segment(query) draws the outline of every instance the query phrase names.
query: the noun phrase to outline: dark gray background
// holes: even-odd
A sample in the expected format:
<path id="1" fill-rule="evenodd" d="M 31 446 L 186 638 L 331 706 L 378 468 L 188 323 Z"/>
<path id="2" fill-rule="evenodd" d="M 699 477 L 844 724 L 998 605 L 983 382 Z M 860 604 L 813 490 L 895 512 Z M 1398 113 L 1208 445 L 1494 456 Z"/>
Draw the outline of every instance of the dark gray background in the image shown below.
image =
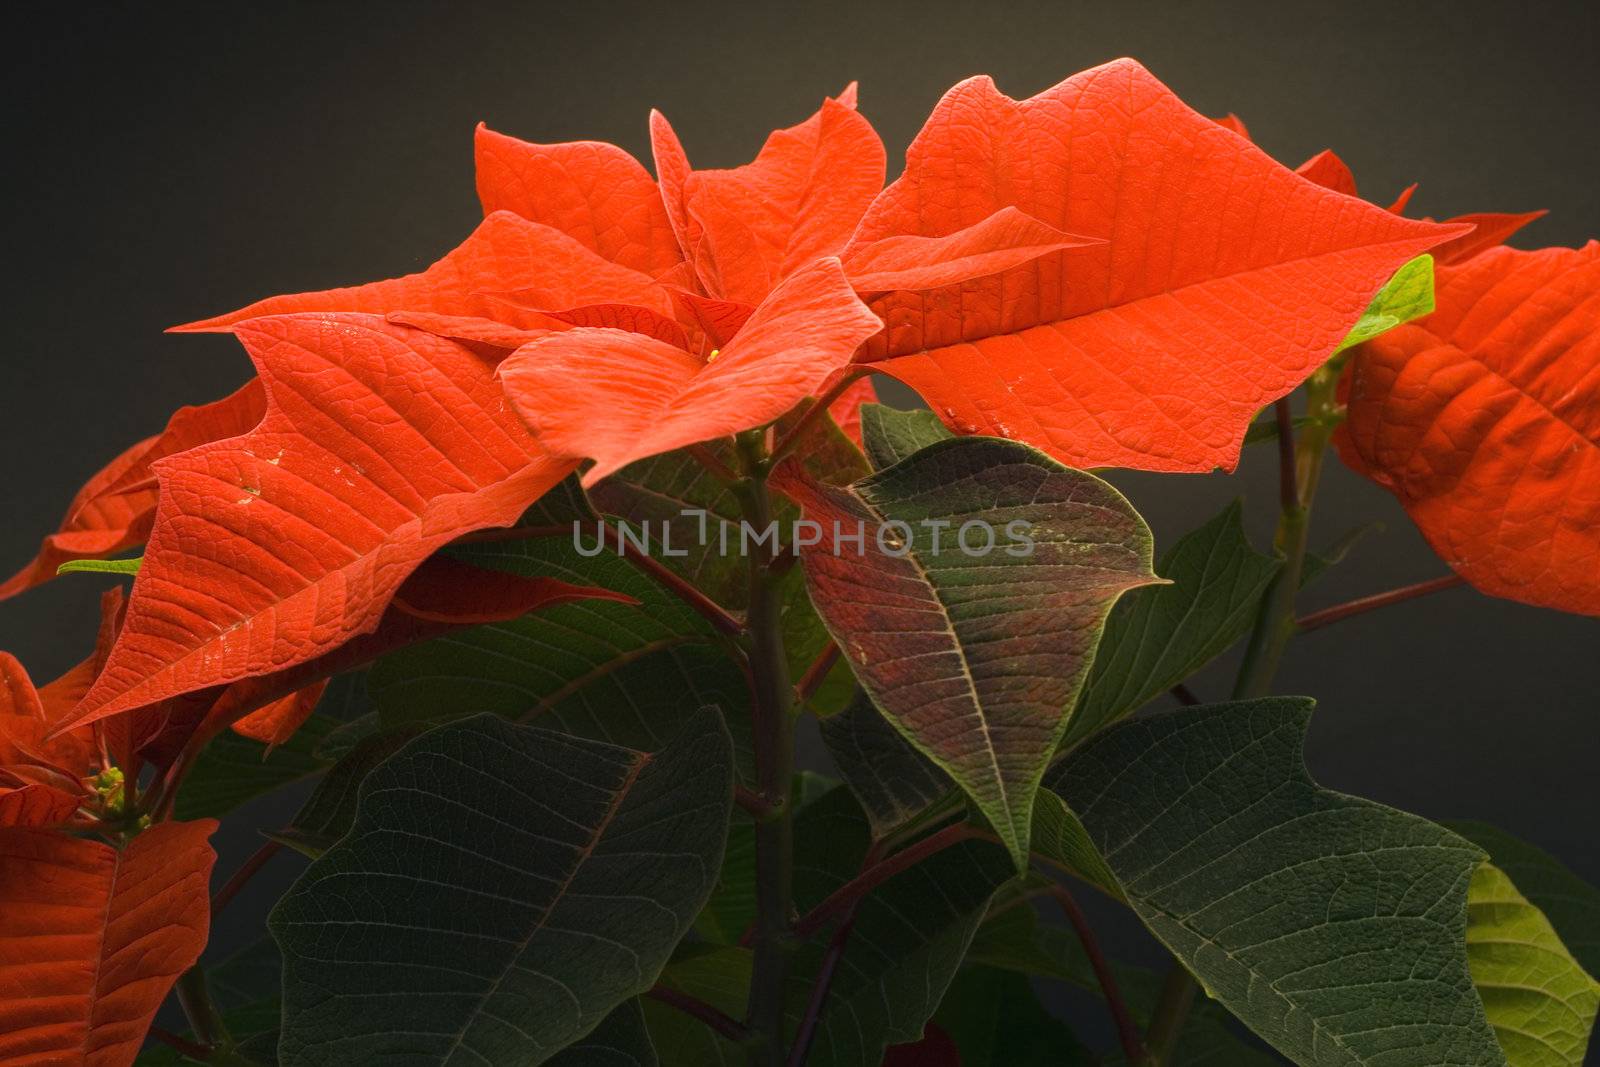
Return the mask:
<path id="1" fill-rule="evenodd" d="M 1033 93 L 1079 69 L 1123 54 L 1137 56 L 1200 111 L 1241 113 L 1264 148 L 1292 166 L 1324 146 L 1339 150 L 1377 201 L 1420 179 L 1416 209 L 1429 214 L 1551 208 L 1517 244 L 1577 244 L 1600 232 L 1600 133 L 1596 133 L 1600 6 L 1397 2 L 1381 4 L 861 3 L 836 5 L 617 4 L 57 7 L 11 24 L 4 94 L 4 370 L 0 424 L 0 570 L 22 565 L 84 478 L 128 442 L 158 429 L 174 406 L 217 398 L 244 380 L 248 364 L 228 337 L 163 337 L 164 326 L 232 308 L 260 296 L 387 277 L 420 268 L 465 236 L 477 217 L 469 140 L 477 120 L 528 140 L 606 139 L 647 158 L 646 111 L 656 105 L 673 119 L 698 165 L 732 165 L 750 158 L 769 129 L 803 119 L 824 95 L 860 78 L 862 108 L 890 146 L 891 169 L 942 89 L 968 74 L 988 72 L 1014 97 Z M 1487 818 L 1549 849 L 1592 880 L 1600 880 L 1595 836 L 1598 624 L 1455 590 L 1306 637 L 1289 650 L 1278 689 L 1321 699 L 1308 758 L 1324 783 L 1430 816 Z M 1317 507 L 1317 542 L 1377 519 L 1386 525 L 1309 598 L 1317 606 L 1444 573 L 1391 497 L 1334 466 Z M 99 577 L 74 576 L 0 606 L 0 642 L 44 681 L 81 657 L 92 639 Z M 1251 449 L 1237 477 L 1120 477 L 1164 545 L 1243 493 L 1260 535 L 1271 519 L 1271 450 Z M 295 866 L 286 859 L 235 905 L 218 937 L 225 946 L 244 937 Z M 219 836 L 225 872 L 255 843 L 249 826 L 283 818 L 284 801 L 255 805 Z M 1195 681 L 1205 697 L 1227 692 L 1226 666 Z"/>

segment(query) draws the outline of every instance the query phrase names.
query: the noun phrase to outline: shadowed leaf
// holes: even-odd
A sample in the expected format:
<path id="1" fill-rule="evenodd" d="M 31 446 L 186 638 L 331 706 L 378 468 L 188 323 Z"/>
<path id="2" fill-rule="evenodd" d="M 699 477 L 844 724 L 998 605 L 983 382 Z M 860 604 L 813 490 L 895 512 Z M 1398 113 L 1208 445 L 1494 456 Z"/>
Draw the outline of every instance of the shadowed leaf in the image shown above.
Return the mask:
<path id="1" fill-rule="evenodd" d="M 1472 844 L 1421 818 L 1320 788 L 1306 773 L 1302 751 L 1310 701 L 1280 698 L 1194 708 L 1119 723 L 1074 751 L 1047 779 L 1081 820 L 1139 916 L 1228 1010 L 1295 1062 L 1310 1066 L 1428 1067 L 1448 1063 L 1502 1067 L 1505 1063 L 1473 986 L 1464 945 L 1468 883 L 1482 856 Z"/>
<path id="2" fill-rule="evenodd" d="M 307 870 L 274 911 L 269 924 L 285 959 L 285 1012 L 280 1054 L 286 1065 L 411 1063 L 531 1065 L 544 1062 L 597 1027 L 616 1006 L 649 988 L 711 889 L 721 856 L 732 796 L 731 747 L 717 714 L 708 710 L 695 717 L 664 750 L 650 754 L 481 717 L 419 736 L 365 779 L 353 830 Z"/>
<path id="3" fill-rule="evenodd" d="M 1243 533 L 1241 505 L 1236 501 L 1207 523 L 1181 538 L 1164 554 L 1155 571 L 1172 584 L 1132 591 L 1112 609 L 1098 652 L 1062 743 L 1064 747 L 1073 745 L 1184 680 L 1243 636 L 1253 624 L 1259 600 L 1279 569 L 1279 560 L 1255 551 Z"/>

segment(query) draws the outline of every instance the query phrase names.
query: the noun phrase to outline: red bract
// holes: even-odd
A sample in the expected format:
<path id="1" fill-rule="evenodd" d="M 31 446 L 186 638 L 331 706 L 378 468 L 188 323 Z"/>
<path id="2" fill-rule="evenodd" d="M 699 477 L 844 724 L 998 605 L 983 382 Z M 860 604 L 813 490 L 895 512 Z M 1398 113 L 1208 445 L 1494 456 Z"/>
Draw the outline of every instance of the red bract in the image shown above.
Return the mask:
<path id="1" fill-rule="evenodd" d="M 9 653 L 0 653 L 0 826 L 48 826 L 66 822 L 90 796 L 86 780 L 102 766 L 91 730 L 79 730 L 53 739 L 50 735 L 53 723 L 46 705 L 21 664 Z"/>
<path id="2" fill-rule="evenodd" d="M 264 395 L 258 381 L 252 381 L 231 395 L 214 403 L 181 409 L 173 415 L 163 433 L 134 445 L 96 474 L 76 495 L 59 530 L 46 538 L 35 561 L 0 586 L 1 600 L 53 578 L 62 563 L 77 559 L 106 557 L 141 543 L 147 538 L 156 507 L 156 491 L 152 465 L 160 459 L 211 441 L 242 434 L 259 422 L 264 410 Z"/>
<path id="3" fill-rule="evenodd" d="M 598 459 L 583 480 L 589 485 L 633 460 L 771 422 L 820 388 L 831 375 L 847 366 L 858 347 L 881 328 L 879 321 L 854 295 L 837 260 L 825 258 L 791 276 L 747 319 L 727 348 L 708 362 L 678 347 L 645 336 L 612 329 L 580 329 L 547 335 L 521 347 L 499 369 L 509 398 L 542 443 L 555 454 Z"/>
<path id="4" fill-rule="evenodd" d="M 1600 614 L 1600 377 L 1593 371 L 1600 362 L 1600 243 L 1579 249 L 1551 248 L 1532 252 L 1500 247 L 1483 252 L 1460 266 L 1439 266 L 1436 284 L 1437 311 L 1425 320 L 1395 330 L 1357 349 L 1345 382 L 1349 415 L 1335 439 L 1344 460 L 1396 494 L 1443 561 L 1485 593 L 1586 614 Z"/>
<path id="5" fill-rule="evenodd" d="M 756 306 L 786 277 L 819 258 L 835 255 L 842 249 L 885 180 L 885 152 L 873 128 L 854 109 L 854 86 L 800 125 L 773 133 L 751 165 L 727 170 L 693 171 L 674 132 L 659 112 L 651 115 L 652 139 L 668 215 L 700 291 L 714 298 Z"/>
<path id="6" fill-rule="evenodd" d="M 1107 239 L 1105 246 L 1055 252 L 995 276 L 918 294 L 889 294 L 871 302 L 888 329 L 869 354 L 876 366 L 917 389 L 957 432 L 1000 434 L 1035 444 L 1068 464 L 1195 472 L 1235 465 L 1246 427 L 1262 406 L 1290 391 L 1329 356 L 1379 288 L 1406 261 L 1459 231 L 1397 217 L 1302 180 L 1217 123 L 1193 112 L 1136 62 L 1122 60 L 1082 74 L 1020 103 L 999 93 L 988 78 L 971 79 L 947 93 L 910 149 L 905 172 L 872 206 L 853 244 L 905 235 L 953 234 L 1009 207 L 1066 232 Z"/>
<path id="7" fill-rule="evenodd" d="M 104 670 L 74 716 L 78 724 L 189 692 L 278 671 L 315 658 L 374 628 L 395 590 L 427 556 L 459 535 L 482 527 L 508 524 L 574 465 L 545 455 L 502 402 L 492 363 L 453 342 L 365 315 L 287 315 L 257 319 L 236 328 L 268 391 L 267 415 L 250 434 L 190 450 L 155 465 L 161 493 L 156 519 L 120 637 Z"/>
<path id="8" fill-rule="evenodd" d="M 177 977 L 196 962 L 206 942 L 209 922 L 208 880 L 215 856 L 207 841 L 217 824 L 207 821 L 162 824 L 139 834 L 121 850 L 99 841 L 34 829 L 0 828 L 0 1063 L 83 1067 L 121 1067 L 132 1062 L 159 1007 Z"/>

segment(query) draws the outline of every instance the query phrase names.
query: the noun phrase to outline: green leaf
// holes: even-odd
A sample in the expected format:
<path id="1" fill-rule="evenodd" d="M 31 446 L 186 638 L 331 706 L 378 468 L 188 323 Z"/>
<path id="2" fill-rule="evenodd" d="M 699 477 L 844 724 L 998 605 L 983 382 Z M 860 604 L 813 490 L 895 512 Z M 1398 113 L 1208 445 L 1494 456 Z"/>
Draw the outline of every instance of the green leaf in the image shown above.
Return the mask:
<path id="1" fill-rule="evenodd" d="M 924 448 L 953 436 L 936 414 L 926 409 L 900 409 L 880 404 L 864 404 L 861 408 L 862 439 L 866 454 L 873 470 L 882 470 L 910 456 Z"/>
<path id="2" fill-rule="evenodd" d="M 135 575 L 140 571 L 143 556 L 124 559 L 112 559 L 108 560 L 92 559 L 70 560 L 59 565 L 56 574 L 61 575 L 72 573 L 106 573 L 122 575 Z"/>
<path id="3" fill-rule="evenodd" d="M 597 599 L 568 603 L 510 621 L 470 628 L 386 655 L 370 669 L 368 685 L 385 722 L 439 721 L 487 711 L 509 719 L 536 719 L 572 695 L 639 660 L 689 643 L 710 641 L 713 632 L 703 619 L 624 559 L 607 551 L 586 560 L 575 549 L 571 535 L 464 546 L 453 554 L 476 567 L 611 589 L 638 599 L 639 606 Z"/>
<path id="4" fill-rule="evenodd" d="M 589 495 L 600 512 L 626 520 L 634 530 L 649 529 L 656 558 L 716 601 L 731 608 L 743 608 L 747 594 L 746 560 L 737 553 L 720 551 L 721 543 L 737 544 L 741 505 L 732 491 L 685 451 L 669 452 L 631 464 L 592 487 Z M 709 446 L 724 462 L 732 461 L 732 450 L 720 444 Z M 664 526 L 671 553 L 659 551 Z M 593 537 L 593 526 L 585 534 Z"/>
<path id="5" fill-rule="evenodd" d="M 740 946 L 684 945 L 661 974 L 660 985 L 696 998 L 735 1019 L 744 1016 L 753 965 L 752 951 Z M 663 1067 L 745 1067 L 750 1058 L 744 1049 L 680 1010 L 648 997 L 641 1002 L 648 1032 Z"/>
<path id="6" fill-rule="evenodd" d="M 820 734 L 839 771 L 866 813 L 874 837 L 881 839 L 915 819 L 952 792 L 955 787 L 949 776 L 915 747 L 880 713 L 866 694 L 859 691 L 844 711 L 820 721 Z"/>
<path id="7" fill-rule="evenodd" d="M 1472 844 L 1418 817 L 1320 788 L 1306 773 L 1302 749 L 1312 704 L 1306 699 L 1276 698 L 1188 709 L 1121 722 L 1083 744 L 1053 769 L 1048 782 L 1077 814 L 1134 908 L 1156 936 L 1198 976 L 1210 994 L 1267 1041 L 1300 1065 L 1504 1065 L 1468 971 L 1465 945 L 1467 886 L 1482 855 Z"/>
<path id="8" fill-rule="evenodd" d="M 1492 825 L 1470 821 L 1448 821 L 1445 825 L 1487 851 L 1493 864 L 1506 873 L 1530 902 L 1544 913 L 1569 951 L 1588 974 L 1600 976 L 1600 890 L 1585 881 L 1548 853 Z"/>
<path id="9" fill-rule="evenodd" d="M 337 737 L 353 742 L 377 726 L 375 720 L 359 721 L 365 708 L 364 672 L 354 672 L 332 678 L 312 716 L 288 739 L 275 747 L 226 731 L 208 743 L 184 779 L 175 803 L 175 816 L 182 820 L 223 816 L 249 800 L 314 777 L 333 766 L 343 745 L 334 743 Z"/>
<path id="10" fill-rule="evenodd" d="M 656 1067 L 659 1061 L 650 1039 L 639 998 L 634 998 L 624 1002 L 612 1011 L 590 1034 L 564 1049 L 547 1062 L 554 1067 Z"/>
<path id="11" fill-rule="evenodd" d="M 1183 681 L 1242 637 L 1252 626 L 1260 599 L 1280 568 L 1281 560 L 1254 550 L 1243 530 L 1241 504 L 1235 500 L 1213 519 L 1181 538 L 1163 556 L 1156 570 L 1172 584 L 1138 589 L 1122 599 L 1111 612 L 1097 655 L 1063 740 L 1063 747 L 1077 743 Z"/>
<path id="12" fill-rule="evenodd" d="M 474 566 L 616 590 L 638 599 L 638 606 L 597 599 L 565 604 L 511 621 L 467 629 L 384 656 L 370 669 L 368 683 L 384 723 L 447 722 L 482 711 L 640 750 L 659 748 L 699 706 L 715 705 L 725 709 L 747 763 L 748 692 L 742 671 L 723 653 L 709 624 L 671 593 L 609 550 L 585 559 L 567 535 L 464 546 L 455 554 Z M 591 526 L 584 544 L 593 548 Z"/>
<path id="13" fill-rule="evenodd" d="M 1277 440 L 1279 435 L 1277 422 L 1272 406 L 1264 409 L 1263 415 L 1250 425 L 1243 442 L 1246 446 L 1257 443 Z M 1315 421 L 1311 416 L 1294 416 L 1291 422 L 1292 428 L 1296 433 Z"/>
<path id="14" fill-rule="evenodd" d="M 1075 934 L 1062 925 L 1040 922 L 1034 908 L 1018 904 L 1008 906 L 1007 891 L 1001 892 L 974 938 L 966 959 L 968 963 L 1069 983 L 1100 998 L 1104 994 Z M 1230 1016 L 1218 1004 L 1202 997 L 1193 1006 L 1177 1041 L 1174 1063 L 1189 1067 L 1260 1067 L 1281 1062 L 1276 1058 L 1249 1045 L 1233 1029 Z M 1136 1022 L 1145 1028 L 1159 998 L 1164 976 L 1152 969 L 1112 964 L 1115 978 Z M 1103 1059 L 1107 1065 L 1126 1061 L 1115 1051 Z"/>
<path id="15" fill-rule="evenodd" d="M 731 745 L 717 713 L 708 708 L 690 719 L 672 743 L 654 755 L 481 716 L 419 736 L 367 777 L 361 788 L 357 819 L 349 834 L 309 867 L 272 913 L 269 925 L 284 954 L 284 1025 L 279 1055 L 296 1065 L 407 1062 L 536 1065 L 590 1032 L 618 1005 L 650 988 L 711 889 L 720 862 L 732 795 Z"/>
<path id="16" fill-rule="evenodd" d="M 1114 899 L 1122 902 L 1125 898 L 1116 876 L 1101 857 L 1083 824 L 1056 794 L 1048 790 L 1040 790 L 1035 806 L 1032 838 L 1034 852 L 1047 858 L 1070 871 L 1079 879 L 1101 890 Z"/>
<path id="17" fill-rule="evenodd" d="M 953 1039 L 960 1052 L 961 1067 L 1091 1067 L 1098 1062 L 1067 1027 L 1044 1010 L 1027 978 L 1014 972 L 978 967 L 964 968 L 947 991 L 934 1020 Z"/>
<path id="18" fill-rule="evenodd" d="M 1089 962 L 1074 934 L 1063 925 L 1042 923 L 1031 901 L 1023 894 L 1049 883 L 1041 876 L 1035 875 L 997 893 L 969 948 L 966 963 L 1061 981 L 1098 993 L 1099 987 Z"/>
<path id="19" fill-rule="evenodd" d="M 1403 265 L 1373 299 L 1364 313 L 1337 349 L 1337 353 L 1373 338 L 1399 325 L 1432 313 L 1435 307 L 1434 278 L 1434 261 L 1431 255 L 1423 254 Z"/>
<path id="20" fill-rule="evenodd" d="M 1034 793 L 1078 695 L 1110 607 L 1124 591 L 1160 580 L 1151 573 L 1151 533 L 1118 491 L 1091 475 L 1069 469 L 1024 444 L 991 438 L 957 438 L 936 444 L 845 489 L 811 483 L 789 488 L 824 530 L 866 528 L 865 547 L 825 539 L 802 554 L 812 601 L 875 704 L 906 738 L 950 775 L 976 803 L 1010 850 L 1019 869 L 1025 868 Z"/>
<path id="21" fill-rule="evenodd" d="M 357 815 L 360 785 L 370 773 L 422 731 L 422 727 L 413 725 L 394 728 L 362 740 L 330 768 L 288 826 L 283 829 L 265 834 L 313 859 L 318 858 L 351 828 Z"/>
<path id="22" fill-rule="evenodd" d="M 182 782 L 175 804 L 175 817 L 181 820 L 222 817 L 247 801 L 323 773 L 332 763 L 317 754 L 318 745 L 339 725 L 332 717 L 313 714 L 288 740 L 270 750 L 267 745 L 226 730 L 205 747 Z"/>
<path id="23" fill-rule="evenodd" d="M 806 1061 L 809 1067 L 879 1063 L 887 1046 L 917 1040 L 957 968 L 995 890 L 1009 879 L 1012 869 L 1002 849 L 984 842 L 963 842 L 880 884 L 860 902 Z M 795 824 L 794 900 L 802 914 L 819 904 L 858 872 L 871 841 L 866 817 L 848 791 L 839 787 L 799 811 Z M 693 966 L 671 965 L 664 980 L 736 1017 L 742 1016 L 750 972 L 746 949 L 727 947 L 692 953 Z M 669 1022 L 666 1034 L 651 1026 L 664 1064 L 743 1063 L 743 1052 L 725 1040 L 702 1032 L 690 1038 Z M 793 958 L 785 1003 L 791 1036 L 798 1030 L 832 932 L 824 929 L 805 943 Z M 647 1003 L 647 1016 L 660 1015 Z"/>
<path id="24" fill-rule="evenodd" d="M 994 893 L 1013 873 L 1002 848 L 973 840 L 948 848 L 885 882 L 861 900 L 806 1061 L 810 1067 L 880 1063 L 886 1045 L 917 1041 L 959 966 Z M 796 823 L 795 901 L 803 914 L 856 875 L 870 838 L 864 814 L 847 791 L 840 788 L 810 806 Z M 795 956 L 788 1000 L 791 1034 L 798 1028 L 830 936 L 825 932 L 807 942 Z"/>
<path id="25" fill-rule="evenodd" d="M 1504 871 L 1486 862 L 1473 875 L 1468 896 L 1467 952 L 1471 972 L 1491 1025 L 1511 1067 L 1581 1067 L 1600 1001 L 1600 985 L 1575 961 L 1543 912 L 1527 901 Z"/>

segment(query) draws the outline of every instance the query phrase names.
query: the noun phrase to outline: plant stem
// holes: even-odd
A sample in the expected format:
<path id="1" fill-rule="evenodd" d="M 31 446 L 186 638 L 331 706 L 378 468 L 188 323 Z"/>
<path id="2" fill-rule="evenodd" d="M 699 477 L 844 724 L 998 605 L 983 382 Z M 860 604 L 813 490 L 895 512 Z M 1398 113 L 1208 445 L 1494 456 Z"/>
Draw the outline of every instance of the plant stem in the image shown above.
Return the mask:
<path id="1" fill-rule="evenodd" d="M 1144 1062 L 1151 1067 L 1165 1067 L 1171 1062 L 1180 1035 L 1199 986 L 1182 962 L 1175 961 L 1165 979 L 1157 1005 L 1146 1033 L 1147 1054 Z"/>
<path id="2" fill-rule="evenodd" d="M 213 1050 L 219 1046 L 230 1049 L 232 1042 L 225 1025 L 210 996 L 204 971 L 200 965 L 196 964 L 183 973 L 176 982 L 175 989 L 179 1003 L 199 1044 Z"/>
<path id="3" fill-rule="evenodd" d="M 751 1064 L 779 1067 L 784 1063 L 784 991 L 789 965 L 796 943 L 792 922 L 793 840 L 792 806 L 788 800 L 794 760 L 792 710 L 794 697 L 782 635 L 780 587 L 770 570 L 773 549 L 756 546 L 749 559 L 749 591 L 746 627 L 754 702 L 754 744 L 758 788 L 772 808 L 755 826 L 757 912 L 753 967 L 746 1024 L 752 1032 Z M 760 431 L 739 435 L 739 451 L 748 476 L 738 487 L 746 522 L 762 535 L 772 521 L 772 506 L 765 478 L 769 465 Z"/>
<path id="4" fill-rule="evenodd" d="M 788 1062 L 788 1067 L 803 1067 L 826 1001 L 829 989 L 853 928 L 855 916 L 853 907 L 831 937 L 818 971 Z"/>
<path id="5" fill-rule="evenodd" d="M 840 657 L 840 649 L 836 642 L 830 640 L 809 666 L 796 686 L 797 699 L 802 703 L 809 701 L 826 679 Z"/>
<path id="6" fill-rule="evenodd" d="M 809 936 L 834 917 L 846 913 L 858 899 L 890 878 L 942 850 L 968 839 L 993 838 L 987 832 L 965 823 L 955 823 L 868 867 L 849 882 L 839 888 L 799 919 L 795 925 L 795 932 L 802 940 Z"/>
<path id="7" fill-rule="evenodd" d="M 1292 448 L 1287 443 L 1293 439 L 1292 410 L 1286 397 L 1274 405 L 1279 435 L 1279 516 L 1274 544 L 1284 561 L 1259 610 L 1233 690 L 1235 700 L 1267 695 L 1287 643 L 1295 631 L 1295 602 L 1302 582 L 1312 504 L 1318 487 L 1325 451 L 1338 420 L 1336 391 L 1342 362 L 1336 359 L 1315 371 L 1307 381 L 1307 421 Z M 1146 1037 L 1149 1067 L 1167 1067 L 1198 989 L 1195 979 L 1182 962 L 1174 959 Z"/>
<path id="8" fill-rule="evenodd" d="M 1304 570 L 1311 506 L 1318 486 L 1324 454 L 1335 425 L 1336 389 L 1339 373 L 1335 366 L 1327 365 L 1314 372 L 1307 384 L 1307 412 L 1310 417 L 1293 449 L 1280 447 L 1280 512 L 1275 543 L 1284 563 L 1265 597 L 1248 644 L 1233 693 L 1235 699 L 1258 697 L 1267 694 L 1288 640 L 1294 630 L 1294 609 Z M 1275 405 L 1280 433 L 1280 445 L 1292 435 L 1292 414 L 1286 401 Z"/>
<path id="9" fill-rule="evenodd" d="M 268 841 L 247 859 L 211 899 L 210 912 L 213 922 L 216 917 L 238 893 L 283 847 L 281 843 L 276 841 Z"/>
<path id="10" fill-rule="evenodd" d="M 1306 615 L 1296 620 L 1294 627 L 1296 633 L 1309 632 L 1341 620 L 1373 610 L 1465 584 L 1465 579 L 1453 574 L 1360 598 Z"/>
<path id="11" fill-rule="evenodd" d="M 736 1042 L 743 1042 L 749 1036 L 746 1027 L 711 1005 L 692 996 L 664 986 L 656 985 L 647 991 L 646 995 L 697 1019 L 724 1036 Z"/>
<path id="12" fill-rule="evenodd" d="M 1108 963 L 1085 915 L 1068 889 L 1058 884 L 1051 887 L 1050 894 L 1067 917 L 1088 957 L 1104 996 L 1118 1034 L 1120 1044 L 1130 1067 L 1138 1067 L 1146 1062 L 1148 1057 L 1145 1047 Z"/>
<path id="13" fill-rule="evenodd" d="M 210 1055 L 210 1049 L 198 1044 L 160 1027 L 153 1026 L 148 1029 L 148 1036 L 169 1046 L 190 1059 L 200 1062 L 206 1062 Z"/>

